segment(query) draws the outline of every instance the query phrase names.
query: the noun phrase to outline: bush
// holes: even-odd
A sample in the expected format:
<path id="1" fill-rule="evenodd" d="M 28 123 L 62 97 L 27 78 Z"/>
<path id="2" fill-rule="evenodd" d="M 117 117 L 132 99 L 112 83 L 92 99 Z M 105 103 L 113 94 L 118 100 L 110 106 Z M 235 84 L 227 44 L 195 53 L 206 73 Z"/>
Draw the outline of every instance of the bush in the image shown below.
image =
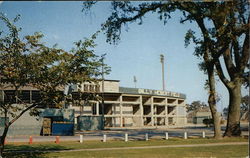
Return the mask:
<path id="1" fill-rule="evenodd" d="M 204 119 L 203 122 L 207 127 L 213 126 L 213 119 Z"/>

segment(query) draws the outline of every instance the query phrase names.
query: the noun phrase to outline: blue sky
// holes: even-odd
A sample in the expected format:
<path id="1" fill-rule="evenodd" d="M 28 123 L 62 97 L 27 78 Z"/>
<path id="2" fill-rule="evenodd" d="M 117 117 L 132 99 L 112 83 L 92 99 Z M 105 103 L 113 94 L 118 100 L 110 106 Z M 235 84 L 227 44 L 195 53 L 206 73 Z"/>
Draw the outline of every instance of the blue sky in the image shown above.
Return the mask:
<path id="1" fill-rule="evenodd" d="M 204 84 L 207 77 L 198 68 L 199 59 L 193 55 L 194 47 L 192 44 L 186 48 L 184 46 L 184 35 L 189 28 L 199 32 L 195 23 L 179 24 L 179 18 L 180 13 L 176 12 L 170 21 L 165 25 L 157 18 L 157 14 L 147 14 L 143 21 L 143 25 L 130 24 L 128 31 L 122 30 L 121 40 L 118 45 L 111 45 L 105 42 L 106 40 L 105 36 L 101 33 L 96 40 L 97 45 L 96 49 L 96 54 L 100 55 L 107 52 L 106 62 L 112 69 L 111 74 L 105 77 L 108 79 L 115 79 L 120 80 L 120 86 L 130 87 L 134 87 L 133 76 L 137 76 L 137 88 L 162 89 L 160 54 L 164 54 L 165 58 L 165 84 L 168 91 L 180 92 L 187 94 L 187 103 L 191 103 L 192 101 L 199 100 L 206 102 L 207 98 L 207 93 L 204 89 Z M 6 14 L 8 18 L 12 19 L 18 14 L 22 15 L 17 25 L 22 27 L 22 35 L 31 34 L 38 31 L 45 35 L 43 40 L 46 44 L 51 46 L 57 43 L 59 47 L 69 51 L 73 47 L 73 43 L 85 37 L 89 37 L 100 28 L 100 24 L 103 23 L 110 13 L 109 2 L 101 2 L 93 8 L 91 15 L 86 15 L 81 11 L 82 7 L 82 2 L 16 2 L 8 2 L 0 3 L 0 11 Z M 222 99 L 218 104 L 219 111 L 228 105 L 228 94 L 224 86 L 218 81 L 217 86 L 218 92 Z M 247 90 L 243 89 L 243 93 L 247 95 Z M 4 23 L 0 23 L 1 28 Z"/>

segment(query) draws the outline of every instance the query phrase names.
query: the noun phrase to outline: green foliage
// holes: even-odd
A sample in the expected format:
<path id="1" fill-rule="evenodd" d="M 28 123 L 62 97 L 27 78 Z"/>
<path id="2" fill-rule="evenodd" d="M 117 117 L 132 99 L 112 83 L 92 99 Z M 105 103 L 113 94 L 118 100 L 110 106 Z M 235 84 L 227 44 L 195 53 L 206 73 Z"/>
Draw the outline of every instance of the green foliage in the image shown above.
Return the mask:
<path id="1" fill-rule="evenodd" d="M 102 63 L 103 58 L 94 54 L 94 48 L 96 45 L 94 42 L 98 32 L 88 39 L 80 40 L 74 43 L 74 47 L 69 53 L 59 48 L 55 45 L 52 47 L 48 47 L 42 42 L 43 34 L 39 32 L 36 32 L 32 35 L 27 35 L 22 38 L 19 35 L 21 28 L 16 27 L 15 24 L 21 16 L 18 16 L 12 21 L 7 18 L 3 13 L 0 13 L 0 19 L 8 30 L 3 30 L 0 36 L 0 89 L 11 88 L 15 91 L 13 96 L 7 101 L 0 100 L 0 112 L 6 116 L 11 116 L 13 119 L 9 121 L 6 126 L 10 125 L 15 121 L 25 112 L 39 105 L 39 107 L 58 107 L 62 106 L 61 103 L 66 97 L 63 92 L 65 85 L 75 84 L 79 85 L 84 82 L 95 82 L 102 73 L 101 66 L 105 67 L 105 73 L 109 73 L 110 69 L 107 65 Z M 20 89 L 25 86 L 32 87 L 40 91 L 41 100 L 33 103 L 24 103 L 20 97 L 22 93 Z M 37 110 L 31 110 L 31 114 L 37 114 Z"/>
<path id="2" fill-rule="evenodd" d="M 204 102 L 198 101 L 194 101 L 190 104 L 187 104 L 186 109 L 187 107 L 187 112 L 195 111 L 199 111 L 197 110 L 208 107 Z"/>
<path id="3" fill-rule="evenodd" d="M 147 13 L 156 13 L 159 15 L 159 19 L 166 23 L 171 17 L 171 13 L 173 13 L 177 10 L 180 10 L 183 14 L 180 19 L 180 23 L 183 23 L 187 21 L 197 23 L 202 33 L 202 39 L 195 37 L 195 32 L 191 30 L 188 31 L 185 37 L 185 46 L 187 46 L 191 41 L 196 44 L 194 55 L 202 58 L 206 51 L 209 51 L 205 62 L 200 63 L 200 69 L 206 72 L 206 68 L 214 66 L 214 62 L 220 57 L 227 47 L 232 44 L 233 51 L 231 53 L 234 58 L 236 65 L 236 69 L 241 69 L 241 75 L 244 71 L 247 63 L 247 55 L 246 51 L 243 51 L 243 47 L 248 47 L 243 45 L 243 40 L 248 41 L 249 20 L 249 3 L 245 0 L 241 0 L 239 1 L 230 1 L 226 2 L 224 1 L 202 2 L 182 2 L 176 1 L 154 2 L 142 2 L 140 3 L 125 1 L 126 2 L 116 1 L 111 2 L 111 6 L 112 12 L 106 22 L 102 24 L 102 29 L 105 33 L 107 38 L 107 42 L 115 44 L 120 40 L 121 31 L 123 27 L 127 27 L 131 23 L 138 22 L 138 24 L 143 24 L 142 20 Z M 90 9 L 96 2 L 83 2 L 83 11 L 89 11 Z M 232 69 L 227 71 L 233 71 Z"/>

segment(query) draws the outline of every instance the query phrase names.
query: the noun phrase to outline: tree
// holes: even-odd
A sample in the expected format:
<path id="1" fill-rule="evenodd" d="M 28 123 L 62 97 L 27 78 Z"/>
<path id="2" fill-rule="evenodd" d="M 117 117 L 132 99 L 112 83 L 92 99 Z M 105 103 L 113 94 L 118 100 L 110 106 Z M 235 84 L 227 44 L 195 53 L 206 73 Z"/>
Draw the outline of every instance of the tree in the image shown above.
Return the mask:
<path id="1" fill-rule="evenodd" d="M 248 120 L 249 122 L 249 95 L 245 95 L 247 96 L 242 97 L 241 104 L 241 120 Z"/>
<path id="2" fill-rule="evenodd" d="M 197 39 L 195 36 L 195 32 L 191 30 L 188 30 L 185 37 L 185 46 L 189 46 L 191 38 L 196 45 L 194 55 L 202 59 L 203 59 L 201 63 L 199 63 L 199 67 L 201 71 L 202 71 L 207 75 L 208 79 L 207 79 L 205 84 L 205 88 L 208 92 L 209 96 L 208 97 L 208 102 L 212 116 L 213 119 L 210 119 L 213 121 L 214 127 L 214 138 L 219 139 L 221 138 L 221 124 L 220 126 L 221 119 L 220 114 L 217 110 L 216 105 L 218 98 L 216 97 L 215 76 L 215 69 L 214 71 L 215 64 L 214 60 L 212 58 L 211 52 L 213 52 L 213 50 L 211 47 L 212 42 L 209 38 L 209 33 L 205 28 L 204 20 L 198 17 L 197 22 L 198 25 L 201 29 L 201 31 L 203 35 L 203 39 Z M 193 11 L 191 11 L 190 15 L 197 17 L 199 16 Z"/>
<path id="3" fill-rule="evenodd" d="M 228 108 L 226 107 L 224 108 L 223 109 L 223 116 L 226 118 L 228 115 Z"/>
<path id="4" fill-rule="evenodd" d="M 246 1 L 234 1 L 228 2 L 218 7 L 217 13 L 221 12 L 220 10 L 224 11 L 220 19 L 212 18 L 214 24 L 217 31 L 214 37 L 218 40 L 216 42 L 217 48 L 212 49 L 216 52 L 212 54 L 214 59 L 217 72 L 220 79 L 228 90 L 229 94 L 229 106 L 227 127 L 224 136 L 238 136 L 241 134 L 240 125 L 240 115 L 241 93 L 241 87 L 245 80 L 245 70 L 247 67 L 249 60 L 249 3 Z M 219 57 L 221 54 L 223 58 L 226 66 L 227 73 L 228 72 L 230 79 L 227 79 L 224 74 Z"/>
<path id="5" fill-rule="evenodd" d="M 149 12 L 157 12 L 159 15 L 159 19 L 164 21 L 164 25 L 170 17 L 171 19 L 170 13 L 175 11 L 177 9 L 183 11 L 184 21 L 183 19 L 179 22 L 183 23 L 188 20 L 191 21 L 196 21 L 201 28 L 205 28 L 203 18 L 205 17 L 200 16 L 201 12 L 196 10 L 202 6 L 196 6 L 196 3 L 184 3 L 174 2 L 168 1 L 170 2 L 162 2 L 142 3 L 137 6 L 133 6 L 130 2 L 112 2 L 113 10 L 112 14 L 104 24 L 102 24 L 102 30 L 106 32 L 107 42 L 116 44 L 116 42 L 120 39 L 120 35 L 122 26 L 128 23 L 133 22 L 140 20 L 139 24 L 142 24 L 142 19 L 145 14 Z M 214 63 L 211 59 L 210 55 L 211 51 L 208 44 L 209 40 L 207 31 L 203 29 L 200 29 L 204 35 L 204 40 L 195 40 L 194 32 L 188 30 L 185 41 L 187 46 L 190 39 L 193 38 L 194 43 L 199 44 L 196 48 L 195 55 L 203 58 L 205 62 L 203 64 L 202 70 L 208 73 L 208 78 L 209 96 L 208 100 L 209 106 L 211 110 L 214 122 L 214 126 L 215 138 L 221 138 L 220 120 L 220 116 L 216 109 L 216 93 L 215 89 L 214 68 Z M 84 8 L 88 10 L 96 2 L 84 2 Z M 203 3 L 200 4 L 203 5 Z"/>
<path id="6" fill-rule="evenodd" d="M 241 114 L 243 114 L 245 112 L 249 111 L 249 95 L 245 95 L 247 96 L 242 97 L 241 102 Z"/>
<path id="7" fill-rule="evenodd" d="M 204 70 L 208 73 L 209 93 L 208 102 L 216 125 L 219 121 L 219 115 L 216 109 L 216 100 L 215 81 L 214 76 L 215 72 L 228 90 L 230 96 L 229 101 L 229 110 L 227 126 L 224 136 L 239 136 L 241 133 L 239 119 L 239 111 L 241 96 L 241 91 L 240 91 L 242 84 L 245 79 L 245 71 L 247 67 L 249 55 L 249 3 L 245 0 L 238 1 L 234 0 L 232 1 L 200 2 L 183 2 L 175 1 L 153 2 L 143 2 L 137 5 L 128 1 L 124 2 L 112 1 L 112 12 L 110 16 L 104 24 L 102 24 L 102 29 L 105 33 L 107 38 L 107 42 L 112 43 L 116 43 L 119 41 L 122 27 L 130 23 L 139 21 L 138 25 L 143 23 L 142 19 L 146 13 L 155 12 L 159 14 L 159 19 L 164 21 L 165 24 L 170 17 L 171 19 L 171 13 L 177 10 L 183 11 L 183 16 L 180 22 L 183 23 L 187 21 L 196 22 L 201 31 L 203 39 L 199 39 L 193 43 L 199 42 L 200 44 L 195 51 L 195 55 L 202 57 Z M 83 8 L 86 10 L 90 9 L 96 2 L 85 2 Z M 223 58 L 227 69 L 222 70 L 222 62 L 221 58 Z M 230 79 L 227 79 L 224 74 L 228 72 Z"/>
<path id="8" fill-rule="evenodd" d="M 204 102 L 198 101 L 193 101 L 192 103 L 187 105 L 186 108 L 187 108 L 187 112 L 196 111 L 203 108 L 207 107 L 207 106 Z"/>
<path id="9" fill-rule="evenodd" d="M 249 111 L 249 96 L 247 95 L 241 98 L 240 115 L 242 117 L 244 113 Z M 228 109 L 226 106 L 223 110 L 223 114 L 226 118 L 228 115 Z"/>
<path id="10" fill-rule="evenodd" d="M 96 33 L 89 39 L 81 40 L 75 43 L 75 47 L 69 52 L 59 49 L 56 45 L 50 48 L 41 42 L 43 35 L 40 33 L 34 33 L 34 35 L 28 35 L 21 39 L 19 35 L 21 29 L 15 26 L 15 22 L 17 22 L 20 16 L 18 16 L 12 21 L 7 18 L 4 14 L 0 13 L 0 20 L 5 24 L 7 29 L 1 32 L 0 37 L 0 87 L 6 99 L 0 99 L 0 114 L 4 116 L 4 130 L 0 138 L 0 156 L 1 158 L 4 150 L 4 141 L 8 132 L 9 127 L 26 112 L 29 111 L 34 114 L 36 114 L 36 107 L 57 107 L 61 105 L 65 97 L 63 90 L 66 85 L 72 84 L 76 84 L 80 86 L 82 82 L 95 82 L 102 73 L 100 68 L 102 64 L 100 58 L 95 54 L 93 49 L 95 46 L 94 40 L 98 34 Z M 39 101 L 28 103 L 22 100 L 22 95 L 21 87 L 30 86 L 39 90 L 41 96 Z M 10 96 L 4 93 L 7 86 L 14 90 L 14 94 Z"/>

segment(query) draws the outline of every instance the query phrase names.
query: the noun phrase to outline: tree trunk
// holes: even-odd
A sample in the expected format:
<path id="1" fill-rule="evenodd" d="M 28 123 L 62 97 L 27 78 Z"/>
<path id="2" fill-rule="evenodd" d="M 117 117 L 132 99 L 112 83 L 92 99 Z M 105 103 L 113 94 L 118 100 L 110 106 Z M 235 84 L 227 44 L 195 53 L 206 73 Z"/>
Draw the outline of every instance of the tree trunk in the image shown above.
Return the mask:
<path id="1" fill-rule="evenodd" d="M 241 87 L 242 83 L 240 81 L 236 80 L 233 87 L 227 87 L 230 96 L 229 97 L 229 103 L 228 114 L 227 125 L 226 130 L 224 134 L 225 137 L 239 136 L 241 135 L 240 122 L 240 113 L 241 95 Z"/>
<path id="2" fill-rule="evenodd" d="M 217 112 L 216 108 L 215 110 L 211 110 L 212 115 L 214 123 L 214 138 L 216 139 L 220 139 L 222 138 L 221 131 L 221 126 L 220 121 L 221 123 L 221 117 L 219 112 Z M 214 109 L 212 108 L 211 108 L 209 109 Z"/>
<path id="3" fill-rule="evenodd" d="M 5 142 L 6 136 L 8 132 L 9 126 L 5 126 L 4 131 L 2 135 L 1 137 L 0 135 L 0 158 L 3 157 L 3 153 L 5 145 Z"/>
<path id="4" fill-rule="evenodd" d="M 216 95 L 215 86 L 214 71 L 213 66 L 207 69 L 208 71 L 209 86 L 210 94 L 209 92 L 208 102 L 212 116 L 214 124 L 214 138 L 217 139 L 221 139 L 221 127 L 220 123 L 221 119 L 220 115 L 217 111 L 216 106 Z"/>

